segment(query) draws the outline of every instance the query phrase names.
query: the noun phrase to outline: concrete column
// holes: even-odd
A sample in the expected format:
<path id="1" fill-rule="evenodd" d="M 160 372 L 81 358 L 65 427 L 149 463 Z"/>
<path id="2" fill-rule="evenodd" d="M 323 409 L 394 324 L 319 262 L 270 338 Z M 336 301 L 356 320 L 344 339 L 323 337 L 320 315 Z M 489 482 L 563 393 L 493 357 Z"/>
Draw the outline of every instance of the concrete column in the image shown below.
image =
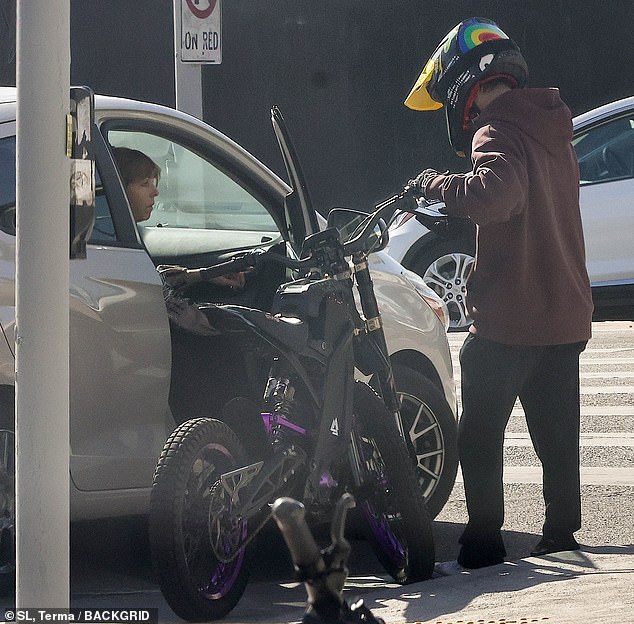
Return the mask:
<path id="1" fill-rule="evenodd" d="M 66 155 L 66 116 L 69 111 L 70 55 L 70 0 L 17 0 L 17 193 L 16 294 L 17 337 L 16 358 L 16 433 L 17 607 L 66 608 L 69 603 L 69 186 L 70 162 Z"/>

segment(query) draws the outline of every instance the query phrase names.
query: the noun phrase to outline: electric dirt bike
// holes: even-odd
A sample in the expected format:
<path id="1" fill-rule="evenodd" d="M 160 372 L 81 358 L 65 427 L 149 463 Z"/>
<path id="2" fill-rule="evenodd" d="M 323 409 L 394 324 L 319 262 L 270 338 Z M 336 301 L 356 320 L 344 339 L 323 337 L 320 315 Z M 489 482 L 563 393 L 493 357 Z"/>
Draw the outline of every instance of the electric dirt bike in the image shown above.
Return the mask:
<path id="1" fill-rule="evenodd" d="M 196 307 L 214 331 L 231 336 L 237 348 L 266 371 L 260 405 L 253 409 L 251 402 L 237 398 L 229 403 L 222 420 L 203 418 L 184 421 L 167 440 L 156 469 L 150 505 L 150 542 L 154 565 L 163 594 L 174 612 L 188 621 L 222 618 L 236 605 L 245 588 L 249 572 L 249 555 L 253 541 L 272 514 L 270 506 L 280 495 L 301 499 L 310 522 L 329 521 L 337 502 L 344 493 L 353 493 L 368 538 L 380 562 L 397 582 L 407 583 L 429 578 L 433 573 L 434 551 L 431 522 L 403 436 L 391 365 L 367 259 L 371 252 L 387 244 L 387 229 L 380 216 L 402 196 L 396 196 L 369 214 L 341 209 L 331 211 L 327 229 L 306 237 L 299 260 L 269 251 L 251 252 L 201 271 L 206 279 L 278 262 L 294 273 L 294 278 L 278 288 L 271 312 L 241 306 L 204 304 Z M 355 378 L 355 369 L 379 379 L 380 394 Z M 359 293 L 360 311 L 354 296 L 354 284 Z"/>

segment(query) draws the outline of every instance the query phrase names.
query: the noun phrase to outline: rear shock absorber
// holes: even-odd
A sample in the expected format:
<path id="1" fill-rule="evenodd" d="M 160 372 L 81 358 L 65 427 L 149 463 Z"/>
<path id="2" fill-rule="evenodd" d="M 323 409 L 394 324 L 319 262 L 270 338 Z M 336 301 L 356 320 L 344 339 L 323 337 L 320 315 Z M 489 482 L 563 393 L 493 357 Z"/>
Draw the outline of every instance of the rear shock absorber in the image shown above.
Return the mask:
<path id="1" fill-rule="evenodd" d="M 272 439 L 274 446 L 281 444 L 288 445 L 293 434 L 305 435 L 306 429 L 293 422 L 293 408 L 295 404 L 295 389 L 289 378 L 285 375 L 272 371 L 271 375 L 268 380 L 264 395 L 264 404 L 270 408 L 261 414 L 267 432 Z"/>

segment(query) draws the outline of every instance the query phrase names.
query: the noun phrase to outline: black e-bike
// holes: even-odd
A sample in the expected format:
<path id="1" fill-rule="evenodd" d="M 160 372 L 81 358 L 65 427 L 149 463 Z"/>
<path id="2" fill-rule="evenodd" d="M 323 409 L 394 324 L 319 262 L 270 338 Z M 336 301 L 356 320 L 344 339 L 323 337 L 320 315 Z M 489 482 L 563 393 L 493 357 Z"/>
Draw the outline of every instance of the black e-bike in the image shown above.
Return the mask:
<path id="1" fill-rule="evenodd" d="M 337 208 L 330 212 L 327 229 L 306 237 L 299 260 L 269 251 L 249 252 L 201 271 L 207 279 L 277 262 L 294 272 L 294 278 L 278 288 L 271 311 L 233 305 L 200 304 L 199 308 L 215 331 L 231 336 L 240 349 L 269 372 L 263 384 L 261 403 L 253 414 L 238 397 L 232 408 L 239 418 L 196 418 L 181 423 L 167 440 L 155 471 L 150 510 L 150 543 L 155 570 L 165 598 L 176 614 L 189 621 L 220 619 L 235 606 L 244 591 L 249 573 L 249 552 L 253 541 L 271 515 L 271 505 L 279 496 L 291 496 L 303 503 L 309 522 L 330 521 L 337 502 L 345 492 L 353 494 L 367 535 L 380 562 L 397 582 L 408 583 L 432 577 L 434 552 L 431 522 L 404 439 L 391 365 L 368 263 L 369 254 L 387 244 L 387 229 L 381 216 L 402 198 L 399 194 L 369 214 Z M 379 393 L 361 381 L 355 381 L 355 370 L 379 380 Z"/>

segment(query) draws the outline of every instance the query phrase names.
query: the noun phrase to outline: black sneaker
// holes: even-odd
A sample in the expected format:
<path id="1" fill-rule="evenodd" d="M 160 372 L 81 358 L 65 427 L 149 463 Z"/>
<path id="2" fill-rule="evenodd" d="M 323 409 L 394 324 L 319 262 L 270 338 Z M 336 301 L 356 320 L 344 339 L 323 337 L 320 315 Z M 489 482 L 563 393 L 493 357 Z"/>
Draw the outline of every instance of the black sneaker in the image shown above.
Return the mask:
<path id="1" fill-rule="evenodd" d="M 531 552 L 530 555 L 534 557 L 540 557 L 549 554 L 565 551 L 572 551 L 579 550 L 580 546 L 572 535 L 567 538 L 562 540 L 558 540 L 547 538 L 542 538 Z"/>

